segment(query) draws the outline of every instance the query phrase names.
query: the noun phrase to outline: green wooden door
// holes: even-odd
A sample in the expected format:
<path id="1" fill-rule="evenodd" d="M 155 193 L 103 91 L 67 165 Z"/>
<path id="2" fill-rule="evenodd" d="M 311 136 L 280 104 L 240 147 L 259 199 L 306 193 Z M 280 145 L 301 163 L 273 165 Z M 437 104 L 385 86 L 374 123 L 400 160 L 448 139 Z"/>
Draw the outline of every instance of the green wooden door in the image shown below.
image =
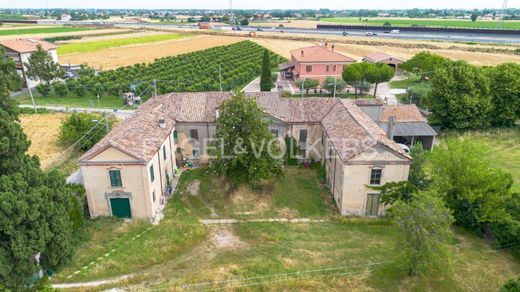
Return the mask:
<path id="1" fill-rule="evenodd" d="M 377 216 L 379 215 L 380 195 L 378 194 L 367 194 L 366 212 L 366 216 Z"/>
<path id="2" fill-rule="evenodd" d="M 111 198 L 110 200 L 112 212 L 112 215 L 116 217 L 123 218 L 131 218 L 131 213 L 130 202 L 128 198 Z"/>

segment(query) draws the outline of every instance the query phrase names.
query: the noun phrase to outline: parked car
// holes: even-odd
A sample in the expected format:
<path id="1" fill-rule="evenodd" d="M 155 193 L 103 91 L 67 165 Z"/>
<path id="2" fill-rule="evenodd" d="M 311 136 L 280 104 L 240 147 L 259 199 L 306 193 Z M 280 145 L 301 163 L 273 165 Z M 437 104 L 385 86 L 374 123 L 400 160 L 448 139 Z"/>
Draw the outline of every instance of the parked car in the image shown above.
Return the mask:
<path id="1" fill-rule="evenodd" d="M 398 143 L 397 145 L 401 147 L 406 153 L 410 153 L 410 148 L 408 146 L 404 144 Z"/>

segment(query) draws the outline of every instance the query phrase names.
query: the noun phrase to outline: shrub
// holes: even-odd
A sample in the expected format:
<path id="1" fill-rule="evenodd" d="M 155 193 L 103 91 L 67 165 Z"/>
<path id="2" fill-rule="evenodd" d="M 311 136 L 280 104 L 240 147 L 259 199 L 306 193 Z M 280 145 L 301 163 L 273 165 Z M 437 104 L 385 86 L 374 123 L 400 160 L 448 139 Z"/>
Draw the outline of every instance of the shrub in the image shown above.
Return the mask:
<path id="1" fill-rule="evenodd" d="M 516 54 L 519 55 L 520 55 L 520 48 L 517 48 L 515 51 Z"/>
<path id="2" fill-rule="evenodd" d="M 73 113 L 61 124 L 59 140 L 63 145 L 69 146 L 81 139 L 81 143 L 78 143 L 78 147 L 83 150 L 88 150 L 93 146 L 107 134 L 106 123 L 101 121 L 103 117 L 101 115 L 88 113 Z M 108 118 L 109 129 L 111 128 L 114 122 L 114 118 Z"/>
<path id="3" fill-rule="evenodd" d="M 516 292 L 520 291 L 520 277 L 512 279 L 511 279 L 504 284 L 499 291 L 502 292 Z"/>
<path id="4" fill-rule="evenodd" d="M 42 96 L 47 97 L 50 95 L 51 90 L 51 86 L 49 84 L 43 83 L 41 83 L 36 86 L 36 89 Z"/>
<path id="5" fill-rule="evenodd" d="M 53 84 L 54 91 L 58 96 L 62 97 L 66 96 L 68 94 L 68 90 L 64 82 L 59 81 L 54 83 Z"/>

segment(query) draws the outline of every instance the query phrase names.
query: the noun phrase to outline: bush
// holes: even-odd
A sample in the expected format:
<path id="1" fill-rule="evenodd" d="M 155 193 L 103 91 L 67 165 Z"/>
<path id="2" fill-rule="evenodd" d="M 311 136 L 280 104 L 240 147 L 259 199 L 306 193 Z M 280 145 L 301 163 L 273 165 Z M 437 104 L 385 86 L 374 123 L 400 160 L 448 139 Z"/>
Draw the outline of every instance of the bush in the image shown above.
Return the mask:
<path id="1" fill-rule="evenodd" d="M 101 115 L 88 113 L 73 113 L 61 124 L 59 140 L 63 145 L 69 146 L 81 139 L 81 143 L 78 143 L 78 147 L 83 150 L 88 150 L 93 146 L 107 134 L 106 125 L 104 121 L 100 122 L 103 118 Z M 109 129 L 113 127 L 114 119 L 109 117 L 108 119 Z"/>
<path id="2" fill-rule="evenodd" d="M 520 48 L 517 48 L 515 51 L 516 54 L 519 55 L 520 55 Z"/>
<path id="3" fill-rule="evenodd" d="M 41 83 L 36 86 L 36 90 L 44 97 L 48 97 L 50 94 L 51 90 L 51 86 L 49 84 L 43 83 Z"/>
<path id="4" fill-rule="evenodd" d="M 54 83 L 53 84 L 54 91 L 58 96 L 62 97 L 66 96 L 68 94 L 68 90 L 64 82 L 59 81 Z"/>
<path id="5" fill-rule="evenodd" d="M 502 292 L 516 292 L 520 291 L 520 277 L 512 279 L 511 279 L 504 284 L 499 291 Z"/>
<path id="6" fill-rule="evenodd" d="M 515 220 L 508 220 L 498 223 L 494 223 L 490 224 L 488 233 L 493 237 L 496 245 L 497 249 L 512 248 L 515 253 L 519 255 L 520 247 L 520 223 Z"/>

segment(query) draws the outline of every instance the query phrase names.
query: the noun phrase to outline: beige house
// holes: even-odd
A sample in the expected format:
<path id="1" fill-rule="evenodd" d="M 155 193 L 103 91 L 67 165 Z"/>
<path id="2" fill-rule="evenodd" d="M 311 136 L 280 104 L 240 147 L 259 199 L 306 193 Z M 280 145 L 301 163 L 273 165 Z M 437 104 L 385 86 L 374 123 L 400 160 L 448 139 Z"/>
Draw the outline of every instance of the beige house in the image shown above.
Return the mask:
<path id="1" fill-rule="evenodd" d="M 221 102 L 233 96 L 231 92 L 206 92 L 202 93 L 173 93 L 155 97 L 145 103 L 122 125 L 116 128 L 83 156 L 79 161 L 83 175 L 90 211 L 92 217 L 113 215 L 125 217 L 154 219 L 161 210 L 162 197 L 168 192 L 168 182 L 172 180 L 176 166 L 186 161 L 205 163 L 208 159 L 209 138 L 214 136 Z M 310 98 L 304 99 L 280 98 L 275 92 L 248 94 L 251 98 L 255 98 L 263 110 L 270 130 L 281 142 L 286 135 L 294 137 L 299 142 L 301 159 L 321 161 L 326 166 L 328 186 L 342 215 L 379 216 L 383 210 L 379 203 L 379 194 L 368 187 L 372 185 L 380 185 L 390 182 L 407 180 L 412 159 L 401 147 L 388 137 L 378 124 L 374 121 L 352 101 L 327 98 Z"/>

